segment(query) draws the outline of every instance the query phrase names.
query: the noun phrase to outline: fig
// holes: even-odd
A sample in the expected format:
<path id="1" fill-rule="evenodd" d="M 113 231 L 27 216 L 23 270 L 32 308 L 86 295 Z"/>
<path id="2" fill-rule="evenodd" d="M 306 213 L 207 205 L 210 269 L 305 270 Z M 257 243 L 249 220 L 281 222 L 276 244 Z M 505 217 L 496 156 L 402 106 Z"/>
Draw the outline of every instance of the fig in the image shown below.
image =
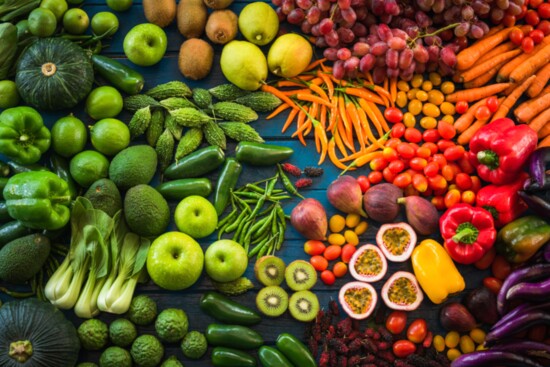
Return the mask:
<path id="1" fill-rule="evenodd" d="M 465 305 L 477 321 L 490 325 L 495 324 L 499 319 L 499 315 L 497 309 L 497 300 L 495 295 L 487 288 L 482 286 L 471 291 L 465 299 Z"/>
<path id="2" fill-rule="evenodd" d="M 349 265 L 350 274 L 357 280 L 365 282 L 375 282 L 383 278 L 387 271 L 387 262 L 385 257 L 381 250 L 376 246 L 369 243 L 358 248 L 354 253 L 350 260 Z"/>
<path id="3" fill-rule="evenodd" d="M 412 273 L 403 271 L 398 271 L 391 276 L 386 282 L 383 287 L 381 293 L 382 298 L 387 306 L 393 310 L 410 311 L 417 309 L 421 303 L 424 297 L 420 287 L 415 277 Z"/>
<path id="4" fill-rule="evenodd" d="M 377 234 L 376 239 L 378 245 L 388 260 L 395 262 L 403 262 L 410 258 L 417 241 L 417 237 L 412 227 L 406 223 L 402 222 L 401 223 L 389 224 L 385 224 L 381 226 Z"/>
<path id="5" fill-rule="evenodd" d="M 402 204 L 405 205 L 407 222 L 413 227 L 416 232 L 422 235 L 429 235 L 434 233 L 438 230 L 439 220 L 439 215 L 437 209 L 431 202 L 424 198 L 417 196 L 408 196 L 397 199 L 398 204 Z"/>
<path id="6" fill-rule="evenodd" d="M 466 333 L 470 331 L 476 327 L 476 321 L 474 317 L 466 307 L 460 303 L 452 302 L 453 303 L 448 303 L 443 306 L 440 313 L 440 321 L 442 325 L 446 330 L 451 331 L 455 331 L 461 333 Z"/>
<path id="7" fill-rule="evenodd" d="M 312 198 L 308 198 L 301 201 L 291 212 L 291 225 L 301 234 L 309 240 L 325 240 L 328 226 L 327 218 L 325 210 L 322 204 L 317 200 Z"/>
<path id="8" fill-rule="evenodd" d="M 330 184 L 327 189 L 327 198 L 331 205 L 337 209 L 347 214 L 358 214 L 365 217 L 366 214 L 362 207 L 362 193 L 361 188 L 357 181 L 354 177 L 347 175 L 339 177 Z"/>
<path id="9" fill-rule="evenodd" d="M 367 190 L 363 197 L 363 203 L 365 211 L 370 218 L 381 223 L 388 223 L 394 221 L 397 216 L 398 216 L 400 208 L 397 202 L 398 198 L 403 197 L 403 191 L 394 185 L 389 183 L 382 183 L 374 186 Z"/>
<path id="10" fill-rule="evenodd" d="M 360 320 L 360 319 L 364 319 L 370 316 L 374 310 L 377 302 L 377 294 L 374 288 L 370 284 L 357 281 L 345 284 L 339 291 L 339 302 L 345 312 L 352 318 Z"/>

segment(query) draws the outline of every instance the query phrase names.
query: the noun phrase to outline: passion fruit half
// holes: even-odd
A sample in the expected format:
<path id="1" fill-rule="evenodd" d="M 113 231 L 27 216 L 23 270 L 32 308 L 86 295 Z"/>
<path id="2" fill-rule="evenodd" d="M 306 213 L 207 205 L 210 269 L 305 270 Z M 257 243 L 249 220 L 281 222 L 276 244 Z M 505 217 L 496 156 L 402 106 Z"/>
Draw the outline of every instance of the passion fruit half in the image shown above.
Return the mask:
<path id="1" fill-rule="evenodd" d="M 388 260 L 395 262 L 403 262 L 410 258 L 417 241 L 417 237 L 413 228 L 409 224 L 402 222 L 401 223 L 383 224 L 380 228 L 377 234 L 376 239 L 378 245 Z"/>
<path id="2" fill-rule="evenodd" d="M 365 282 L 374 282 L 378 281 L 384 277 L 387 271 L 387 261 L 381 250 L 376 246 L 369 243 L 358 248 L 354 253 L 349 263 L 349 269 L 352 276 L 357 280 Z"/>
<path id="3" fill-rule="evenodd" d="M 381 292 L 381 295 L 386 305 L 393 310 L 412 311 L 419 307 L 424 297 L 420 287 L 413 273 L 402 271 L 398 271 L 389 278 L 384 285 Z"/>
<path id="4" fill-rule="evenodd" d="M 352 318 L 360 320 L 360 319 L 364 319 L 370 316 L 374 310 L 377 302 L 377 294 L 374 288 L 370 284 L 357 281 L 345 284 L 339 291 L 339 302 L 345 312 Z"/>

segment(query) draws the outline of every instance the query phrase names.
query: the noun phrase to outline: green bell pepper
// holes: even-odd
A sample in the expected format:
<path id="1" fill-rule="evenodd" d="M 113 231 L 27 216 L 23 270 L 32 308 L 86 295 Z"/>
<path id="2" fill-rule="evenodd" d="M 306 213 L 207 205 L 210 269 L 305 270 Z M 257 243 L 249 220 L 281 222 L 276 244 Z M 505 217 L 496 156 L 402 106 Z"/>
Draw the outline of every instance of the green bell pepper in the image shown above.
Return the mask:
<path id="1" fill-rule="evenodd" d="M 550 240 L 550 223 L 537 216 L 533 215 L 519 218 L 509 223 L 500 230 L 497 237 L 496 246 L 497 252 L 503 255 L 509 261 L 513 263 L 520 263 L 526 261 L 530 258 L 546 243 Z"/>
<path id="2" fill-rule="evenodd" d="M 34 108 L 24 106 L 5 109 L 0 115 L 0 153 L 21 164 L 30 164 L 35 163 L 40 160 L 42 154 L 47 151 L 50 146 L 51 138 L 50 132 L 44 124 L 41 116 Z"/>
<path id="3" fill-rule="evenodd" d="M 19 173 L 10 178 L 3 192 L 9 215 L 20 222 L 27 227 L 35 229 L 41 229 L 54 230 L 64 227 L 68 222 L 70 218 L 70 211 L 69 206 L 71 202 L 71 198 L 69 188 L 67 182 L 51 172 L 43 171 L 33 171 L 31 172 Z"/>

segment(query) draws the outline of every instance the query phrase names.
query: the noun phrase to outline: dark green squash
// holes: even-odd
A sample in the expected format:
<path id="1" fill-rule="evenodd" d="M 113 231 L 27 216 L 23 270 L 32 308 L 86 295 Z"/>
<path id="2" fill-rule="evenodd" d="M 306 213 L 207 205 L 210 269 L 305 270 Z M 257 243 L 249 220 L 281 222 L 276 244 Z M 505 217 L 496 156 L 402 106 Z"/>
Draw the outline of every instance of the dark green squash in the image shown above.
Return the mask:
<path id="1" fill-rule="evenodd" d="M 57 110 L 71 108 L 86 97 L 91 90 L 94 78 L 93 67 L 90 59 L 83 49 L 68 40 L 61 38 L 45 38 L 34 41 L 22 54 L 17 65 L 15 81 L 20 95 L 26 103 L 38 109 L 45 110 Z"/>
<path id="2" fill-rule="evenodd" d="M 0 308 L 0 366 L 7 367 L 72 367 L 76 365 L 80 348 L 80 344 L 76 330 L 72 323 L 67 320 L 61 311 L 51 304 L 34 299 L 29 299 L 21 301 L 12 301 L 5 304 Z"/>

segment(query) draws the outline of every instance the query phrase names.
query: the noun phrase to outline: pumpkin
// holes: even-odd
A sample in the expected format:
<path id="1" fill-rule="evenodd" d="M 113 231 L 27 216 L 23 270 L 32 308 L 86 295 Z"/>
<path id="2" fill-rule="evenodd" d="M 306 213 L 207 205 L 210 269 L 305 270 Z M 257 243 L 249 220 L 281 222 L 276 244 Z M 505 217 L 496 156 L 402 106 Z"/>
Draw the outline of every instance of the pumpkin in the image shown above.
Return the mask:
<path id="1" fill-rule="evenodd" d="M 34 299 L 29 299 L 21 301 L 12 301 L 5 304 L 0 308 L 0 366 L 7 367 L 72 367 L 76 365 L 80 348 L 80 342 L 75 328 L 56 307 L 51 304 Z"/>
<path id="2" fill-rule="evenodd" d="M 36 41 L 26 48 L 18 61 L 15 81 L 20 95 L 26 103 L 38 109 L 47 110 L 59 110 L 73 107 L 87 96 L 91 89 L 94 80 L 93 67 L 90 59 L 82 48 L 68 40 L 61 38 L 44 38 Z"/>

